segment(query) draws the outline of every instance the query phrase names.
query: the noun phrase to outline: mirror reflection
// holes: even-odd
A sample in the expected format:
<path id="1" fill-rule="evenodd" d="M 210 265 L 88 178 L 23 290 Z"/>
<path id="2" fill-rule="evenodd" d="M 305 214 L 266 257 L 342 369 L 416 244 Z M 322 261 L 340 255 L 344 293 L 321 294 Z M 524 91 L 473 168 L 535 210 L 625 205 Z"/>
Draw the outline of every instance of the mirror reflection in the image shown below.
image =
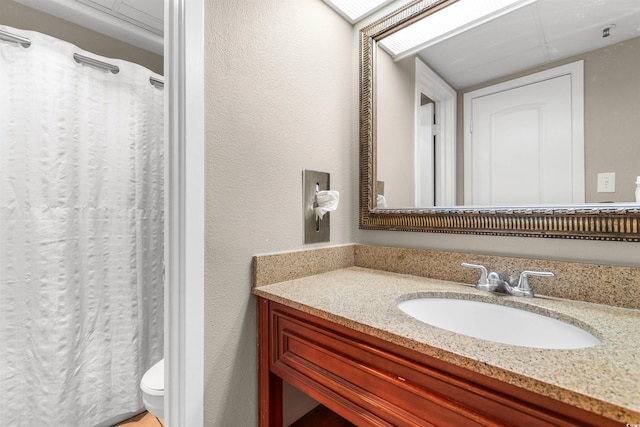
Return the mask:
<path id="1" fill-rule="evenodd" d="M 466 3 L 461 0 L 379 41 L 376 53 L 376 171 L 378 208 L 470 206 L 555 205 L 635 202 L 636 177 L 640 175 L 640 30 L 640 3 L 633 0 L 525 0 L 506 5 L 502 0 L 493 12 L 443 28 L 441 23 L 426 21 L 436 17 L 451 23 L 445 12 L 463 15 L 452 9 Z"/>

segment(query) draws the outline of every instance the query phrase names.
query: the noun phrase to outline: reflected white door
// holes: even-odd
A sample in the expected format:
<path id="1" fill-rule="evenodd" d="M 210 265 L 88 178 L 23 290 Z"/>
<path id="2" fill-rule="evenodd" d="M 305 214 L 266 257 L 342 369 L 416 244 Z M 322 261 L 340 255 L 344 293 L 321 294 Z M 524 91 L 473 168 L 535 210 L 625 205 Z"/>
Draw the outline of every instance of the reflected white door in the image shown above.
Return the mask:
<path id="1" fill-rule="evenodd" d="M 457 93 L 452 87 L 418 58 L 415 58 L 415 65 L 416 80 L 415 91 L 415 205 L 421 207 L 440 206 L 452 206 L 456 204 L 456 130 L 457 116 L 456 105 Z M 431 101 L 423 105 L 423 95 Z"/>
<path id="2" fill-rule="evenodd" d="M 421 207 L 430 207 L 435 205 L 435 170 L 434 147 L 433 122 L 434 112 L 434 103 L 429 103 L 418 107 L 417 146 L 417 150 L 416 159 L 417 163 L 416 172 L 416 191 L 418 198 L 416 206 Z"/>
<path id="3" fill-rule="evenodd" d="M 572 74 L 564 74 L 525 84 L 516 82 L 514 87 L 505 89 L 504 86 L 470 96 L 470 121 L 465 142 L 465 205 L 567 204 L 584 202 L 584 153 L 582 123 L 582 103 L 574 101 L 576 86 Z"/>

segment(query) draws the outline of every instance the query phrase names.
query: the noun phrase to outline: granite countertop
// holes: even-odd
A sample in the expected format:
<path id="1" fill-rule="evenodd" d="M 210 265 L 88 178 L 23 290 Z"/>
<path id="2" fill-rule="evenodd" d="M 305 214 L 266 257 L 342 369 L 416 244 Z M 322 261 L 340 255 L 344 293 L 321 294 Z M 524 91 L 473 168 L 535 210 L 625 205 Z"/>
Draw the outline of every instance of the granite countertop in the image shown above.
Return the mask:
<path id="1" fill-rule="evenodd" d="M 640 310 L 618 308 L 605 305 L 546 297 L 520 298 L 480 291 L 469 285 L 453 282 L 355 267 L 351 267 L 316 275 L 253 288 L 254 294 L 451 363 L 625 423 L 640 424 Z M 513 306 L 527 306 L 532 311 L 543 312 L 586 329 L 602 341 L 600 345 L 586 349 L 558 350 L 527 348 L 491 342 L 454 333 L 421 322 L 402 312 L 396 305 L 400 300 L 424 296 L 442 296 L 452 294 L 464 299 L 476 299 Z"/>

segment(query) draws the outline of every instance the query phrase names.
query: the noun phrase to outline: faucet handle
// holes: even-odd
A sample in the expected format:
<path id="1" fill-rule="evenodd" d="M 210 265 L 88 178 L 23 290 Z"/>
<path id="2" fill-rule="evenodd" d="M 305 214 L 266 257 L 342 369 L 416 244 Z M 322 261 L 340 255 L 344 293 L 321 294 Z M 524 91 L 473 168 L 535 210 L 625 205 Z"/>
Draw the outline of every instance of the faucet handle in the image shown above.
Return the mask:
<path id="1" fill-rule="evenodd" d="M 479 269 L 481 273 L 476 286 L 477 289 L 485 290 L 489 290 L 488 271 L 486 267 L 482 265 L 474 264 L 464 262 L 460 265 L 464 267 Z"/>
<path id="2" fill-rule="evenodd" d="M 538 276 L 551 277 L 555 276 L 554 273 L 550 272 L 532 271 L 526 270 L 521 272 L 517 287 L 520 291 L 524 291 L 531 292 L 531 296 L 533 293 L 528 280 L 528 276 L 532 275 L 534 276 Z"/>

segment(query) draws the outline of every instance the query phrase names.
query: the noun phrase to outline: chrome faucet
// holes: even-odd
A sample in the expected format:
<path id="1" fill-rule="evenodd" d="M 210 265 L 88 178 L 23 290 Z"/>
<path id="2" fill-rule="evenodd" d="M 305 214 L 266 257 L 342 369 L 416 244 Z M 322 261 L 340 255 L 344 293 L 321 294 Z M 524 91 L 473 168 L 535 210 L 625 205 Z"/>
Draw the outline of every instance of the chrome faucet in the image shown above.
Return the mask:
<path id="1" fill-rule="evenodd" d="M 492 292 L 502 290 L 511 295 L 521 297 L 533 297 L 534 293 L 529 283 L 528 277 L 532 275 L 538 276 L 551 277 L 555 275 L 551 272 L 545 272 L 525 270 L 521 273 L 517 284 L 513 285 L 499 273 L 495 272 L 489 273 L 486 267 L 477 264 L 464 263 L 460 264 L 464 267 L 479 269 L 481 273 L 478 281 L 476 285 L 476 289 Z"/>

